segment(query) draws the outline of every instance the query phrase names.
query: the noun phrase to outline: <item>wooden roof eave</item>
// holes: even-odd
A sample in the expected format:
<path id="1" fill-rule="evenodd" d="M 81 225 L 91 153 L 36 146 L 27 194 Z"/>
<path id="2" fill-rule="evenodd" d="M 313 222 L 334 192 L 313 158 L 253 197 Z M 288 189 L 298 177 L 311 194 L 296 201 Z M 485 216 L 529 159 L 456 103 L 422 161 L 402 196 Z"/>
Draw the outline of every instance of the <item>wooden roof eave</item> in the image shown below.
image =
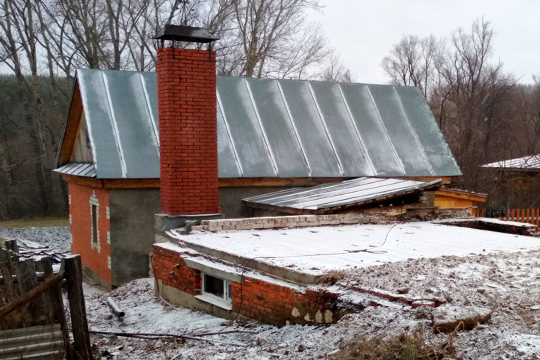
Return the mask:
<path id="1" fill-rule="evenodd" d="M 436 195 L 446 196 L 456 198 L 462 199 L 479 202 L 485 202 L 487 197 L 487 195 L 485 194 L 481 194 L 471 193 L 459 190 L 443 189 L 442 188 L 436 192 Z"/>
<path id="2" fill-rule="evenodd" d="M 82 120 L 83 108 L 82 100 L 79 85 L 77 80 L 75 77 L 74 83 L 70 106 L 68 112 L 58 156 L 57 161 L 57 167 L 67 164 L 70 160 L 75 144 L 77 138 L 77 134 L 81 120 Z"/>

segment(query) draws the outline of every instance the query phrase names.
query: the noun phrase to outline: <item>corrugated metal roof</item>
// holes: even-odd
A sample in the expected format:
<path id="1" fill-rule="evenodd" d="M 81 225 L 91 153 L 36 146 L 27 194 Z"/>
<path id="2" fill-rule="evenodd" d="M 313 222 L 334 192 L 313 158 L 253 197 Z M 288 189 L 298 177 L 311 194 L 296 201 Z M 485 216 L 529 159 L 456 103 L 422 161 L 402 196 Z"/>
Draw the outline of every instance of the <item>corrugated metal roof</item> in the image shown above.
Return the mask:
<path id="1" fill-rule="evenodd" d="M 57 359 L 64 358 L 65 346 L 62 332 L 59 324 L 54 325 L 36 326 L 18 329 L 6 330 L 0 331 L 0 360 L 7 359 L 11 360 L 16 359 Z"/>
<path id="2" fill-rule="evenodd" d="M 399 179 L 388 179 L 366 178 L 361 178 L 316 186 L 308 188 L 295 188 L 271 193 L 243 199 L 248 205 L 259 207 L 272 207 L 278 209 L 287 209 L 306 210 L 316 212 L 320 210 L 327 210 L 350 206 L 357 206 L 378 201 L 386 200 L 395 197 L 400 196 L 423 189 L 435 187 L 439 187 L 442 183 L 440 179 L 430 182 L 422 182 Z"/>
<path id="3" fill-rule="evenodd" d="M 521 170 L 540 171 L 540 154 L 538 155 L 526 156 L 524 157 L 507 160 L 496 162 L 491 163 L 482 165 L 482 167 L 487 168 L 491 168 L 511 170 Z"/>
<path id="4" fill-rule="evenodd" d="M 420 91 L 412 87 L 307 81 L 226 77 L 217 77 L 218 119 L 219 178 L 257 177 L 349 177 L 372 176 L 386 177 L 413 176 L 455 176 L 461 173 Z M 156 73 L 88 69 L 78 71 L 77 75 L 98 178 L 159 178 L 159 143 Z"/>
<path id="5" fill-rule="evenodd" d="M 54 170 L 56 172 L 68 175 L 72 175 L 84 177 L 96 177 L 96 173 L 94 164 L 88 163 L 69 163 Z"/>

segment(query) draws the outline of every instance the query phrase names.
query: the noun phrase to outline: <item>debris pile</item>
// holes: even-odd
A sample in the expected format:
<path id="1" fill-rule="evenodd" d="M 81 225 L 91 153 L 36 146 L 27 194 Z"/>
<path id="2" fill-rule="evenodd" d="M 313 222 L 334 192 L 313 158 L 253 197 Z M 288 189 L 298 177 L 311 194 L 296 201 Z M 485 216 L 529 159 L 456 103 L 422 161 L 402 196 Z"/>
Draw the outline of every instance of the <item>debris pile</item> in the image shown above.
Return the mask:
<path id="1" fill-rule="evenodd" d="M 31 241 L 18 238 L 16 240 L 18 248 L 19 258 L 21 261 L 30 260 L 37 261 L 44 257 L 50 257 L 54 265 L 61 263 L 62 258 L 70 255 L 70 251 L 61 250 L 49 247 L 48 245 L 44 245 Z"/>

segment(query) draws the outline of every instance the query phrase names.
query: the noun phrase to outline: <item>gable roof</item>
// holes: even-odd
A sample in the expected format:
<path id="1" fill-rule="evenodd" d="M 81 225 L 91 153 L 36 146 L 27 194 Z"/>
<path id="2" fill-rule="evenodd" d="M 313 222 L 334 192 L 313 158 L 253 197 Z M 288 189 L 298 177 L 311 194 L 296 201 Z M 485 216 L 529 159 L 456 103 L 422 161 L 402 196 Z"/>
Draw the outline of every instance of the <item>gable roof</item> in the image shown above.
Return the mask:
<path id="1" fill-rule="evenodd" d="M 480 166 L 484 168 L 500 169 L 504 169 L 510 171 L 532 171 L 530 172 L 540 171 L 540 155 L 533 155 L 501 161 L 485 164 Z"/>
<path id="2" fill-rule="evenodd" d="M 290 213 L 305 213 L 322 214 L 351 207 L 355 207 L 383 201 L 420 191 L 433 188 L 439 188 L 443 182 L 439 179 L 429 182 L 423 182 L 401 179 L 381 179 L 364 177 L 350 180 L 325 184 L 307 188 L 294 188 L 243 199 L 248 206 Z"/>
<path id="3" fill-rule="evenodd" d="M 281 178 L 334 177 L 339 178 L 368 176 L 381 177 L 457 176 L 461 173 L 425 100 L 417 88 L 400 86 L 228 77 L 217 76 L 218 165 L 220 178 L 235 178 L 276 177 Z M 157 101 L 157 82 L 155 73 L 88 69 L 78 71 L 73 99 L 80 98 L 88 133 L 97 178 L 159 178 L 159 131 Z M 69 162 L 69 135 L 66 130 L 58 163 L 59 167 Z"/>

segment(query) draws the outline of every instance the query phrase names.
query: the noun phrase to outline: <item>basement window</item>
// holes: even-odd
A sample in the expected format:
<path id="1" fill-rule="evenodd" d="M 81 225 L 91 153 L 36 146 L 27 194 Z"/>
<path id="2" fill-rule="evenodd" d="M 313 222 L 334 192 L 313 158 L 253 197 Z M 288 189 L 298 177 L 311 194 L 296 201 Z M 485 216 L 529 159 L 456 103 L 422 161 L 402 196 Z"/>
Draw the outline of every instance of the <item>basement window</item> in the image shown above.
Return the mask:
<path id="1" fill-rule="evenodd" d="M 204 273 L 202 273 L 202 295 L 195 296 L 199 299 L 230 311 L 232 309 L 231 290 L 231 281 L 223 279 Z"/>

